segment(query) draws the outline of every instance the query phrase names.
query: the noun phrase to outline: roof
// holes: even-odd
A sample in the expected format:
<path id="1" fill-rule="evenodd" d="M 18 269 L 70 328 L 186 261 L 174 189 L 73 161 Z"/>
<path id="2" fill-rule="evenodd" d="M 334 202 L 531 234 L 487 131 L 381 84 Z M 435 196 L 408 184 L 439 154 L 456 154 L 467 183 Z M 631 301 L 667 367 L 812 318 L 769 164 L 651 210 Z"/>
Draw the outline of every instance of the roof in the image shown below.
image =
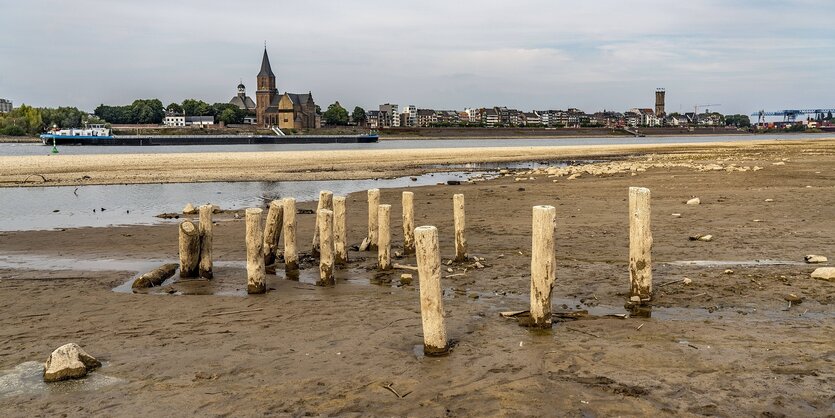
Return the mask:
<path id="1" fill-rule="evenodd" d="M 186 121 L 189 122 L 214 122 L 214 117 L 212 116 L 186 116 Z"/>
<path id="2" fill-rule="evenodd" d="M 312 93 L 300 94 L 286 92 L 286 94 L 294 104 L 305 104 L 308 100 L 312 100 Z M 275 95 L 272 102 L 269 106 L 275 106 L 277 107 L 280 100 L 283 95 Z"/>
<path id="3" fill-rule="evenodd" d="M 236 95 L 231 99 L 229 103 L 236 106 L 241 109 L 250 110 L 255 109 L 256 105 L 254 101 L 248 96 L 243 97 Z"/>
<path id="4" fill-rule="evenodd" d="M 264 50 L 261 67 L 258 77 L 265 77 L 263 76 L 271 77 L 275 77 L 274 73 L 272 72 L 266 48 Z"/>

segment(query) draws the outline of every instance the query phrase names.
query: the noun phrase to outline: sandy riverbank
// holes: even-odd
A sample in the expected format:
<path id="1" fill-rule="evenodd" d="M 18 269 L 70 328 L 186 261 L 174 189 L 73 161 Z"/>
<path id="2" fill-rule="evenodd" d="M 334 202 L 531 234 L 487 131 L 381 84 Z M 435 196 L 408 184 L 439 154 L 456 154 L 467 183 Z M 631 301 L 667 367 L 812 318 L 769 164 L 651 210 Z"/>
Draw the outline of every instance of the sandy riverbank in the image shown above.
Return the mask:
<path id="1" fill-rule="evenodd" d="M 243 221 L 228 215 L 218 216 L 215 234 L 216 279 L 212 282 L 181 282 L 155 290 L 153 295 L 114 293 L 110 289 L 134 276 L 129 263 L 174 260 L 177 256 L 175 224 L 0 233 L 0 360 L 1 371 L 29 361 L 42 361 L 57 346 L 73 340 L 105 362 L 98 374 L 119 379 L 115 384 L 95 389 L 30 389 L 14 394 L 0 384 L 0 410 L 3 416 L 65 415 L 409 416 L 832 416 L 835 372 L 835 283 L 808 278 L 815 266 L 803 264 L 803 255 L 817 253 L 835 260 L 835 149 L 829 141 L 671 149 L 669 153 L 628 158 L 635 170 L 607 170 L 620 162 L 593 165 L 576 180 L 521 173 L 489 182 L 414 188 L 417 223 L 439 226 L 444 259 L 452 254 L 452 194 L 465 193 L 470 254 L 486 258 L 484 270 L 467 263 L 450 266 L 457 275 L 443 279 L 448 334 L 458 344 L 448 358 L 428 359 L 414 354 L 422 339 L 416 285 L 398 286 L 399 271 L 383 277 L 383 284 L 374 284 L 374 254 L 352 252 L 350 269 L 339 271 L 337 287 L 325 289 L 308 284 L 317 269 L 307 265 L 301 283 L 284 280 L 281 273 L 268 281 L 272 291 L 262 296 L 245 296 Z M 591 314 L 587 319 L 557 324 L 551 332 L 531 332 L 497 315 L 502 310 L 526 309 L 529 285 L 531 205 L 551 204 L 558 208 L 557 269 L 554 310 L 585 309 Z M 603 315 L 622 312 L 627 286 L 627 187 L 639 185 L 652 189 L 656 299 L 652 318 L 620 319 Z M 349 242 L 357 244 L 365 234 L 365 195 L 358 192 L 348 197 Z M 392 231 L 399 231 L 400 190 L 383 190 L 382 202 L 392 204 Z M 309 249 L 314 216 L 298 215 L 301 250 Z M 783 297 L 792 292 L 805 300 L 789 309 Z M 712 242 L 688 241 L 692 234 L 713 234 Z M 701 197 L 701 206 L 684 205 L 693 196 Z M 700 266 L 681 261 L 717 260 Z M 0 372 L 0 382 L 18 382 Z M 400 234 L 394 234 L 393 246 L 402 245 Z M 753 260 L 780 261 L 773 266 Z M 414 265 L 413 257 L 397 262 Z"/>
<path id="2" fill-rule="evenodd" d="M 63 185 L 180 182 L 223 181 L 264 181 L 346 179 L 394 176 L 424 171 L 420 168 L 429 165 L 457 164 L 483 162 L 575 159 L 628 155 L 638 153 L 683 151 L 697 153 L 717 149 L 761 149 L 781 147 L 783 142 L 773 140 L 704 144 L 573 146 L 386 150 L 336 151 L 247 152 L 229 153 L 72 155 L 18 156 L 0 157 L 0 186 Z M 798 143 L 835 146 L 835 139 L 815 139 Z"/>

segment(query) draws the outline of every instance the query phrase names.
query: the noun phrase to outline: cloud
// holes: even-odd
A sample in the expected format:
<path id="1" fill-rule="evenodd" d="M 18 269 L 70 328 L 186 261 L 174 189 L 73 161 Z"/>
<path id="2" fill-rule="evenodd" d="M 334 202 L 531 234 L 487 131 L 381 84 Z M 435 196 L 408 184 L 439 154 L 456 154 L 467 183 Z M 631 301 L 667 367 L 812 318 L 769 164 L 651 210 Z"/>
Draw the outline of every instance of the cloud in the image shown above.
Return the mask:
<path id="1" fill-rule="evenodd" d="M 229 100 L 239 80 L 252 87 L 266 39 L 280 89 L 301 92 L 311 91 L 322 106 L 334 101 L 371 108 L 383 102 L 410 103 L 421 107 L 458 108 L 465 106 L 509 105 L 524 109 L 577 106 L 591 111 L 651 105 L 655 87 L 667 87 L 669 105 L 687 107 L 706 100 L 729 103 L 722 111 L 747 113 L 762 107 L 832 106 L 831 96 L 818 86 L 835 84 L 835 28 L 825 23 L 835 19 L 835 10 L 824 0 L 670 2 L 658 0 L 571 2 L 563 0 L 473 1 L 380 2 L 371 0 L 299 2 L 261 0 L 233 3 L 218 0 L 180 1 L 146 0 L 142 2 L 33 0 L 0 5 L 0 25 L 14 40 L 0 44 L 0 97 L 45 106 L 72 105 L 91 110 L 100 103 L 126 103 L 138 97 L 157 97 L 167 103 L 193 97 L 212 102 Z"/>

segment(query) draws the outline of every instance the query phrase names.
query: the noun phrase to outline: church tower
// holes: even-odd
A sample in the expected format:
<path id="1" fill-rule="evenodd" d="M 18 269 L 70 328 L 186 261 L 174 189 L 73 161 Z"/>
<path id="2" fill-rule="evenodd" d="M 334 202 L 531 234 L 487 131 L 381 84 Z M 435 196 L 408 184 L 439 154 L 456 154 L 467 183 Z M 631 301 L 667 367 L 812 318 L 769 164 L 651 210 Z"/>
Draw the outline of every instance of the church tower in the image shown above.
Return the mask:
<path id="1" fill-rule="evenodd" d="M 277 94 L 275 74 L 272 71 L 266 48 L 265 46 L 260 72 L 257 76 L 256 105 L 256 116 L 257 124 L 262 126 L 273 125 L 277 125 L 277 120 L 267 120 L 267 110 Z"/>

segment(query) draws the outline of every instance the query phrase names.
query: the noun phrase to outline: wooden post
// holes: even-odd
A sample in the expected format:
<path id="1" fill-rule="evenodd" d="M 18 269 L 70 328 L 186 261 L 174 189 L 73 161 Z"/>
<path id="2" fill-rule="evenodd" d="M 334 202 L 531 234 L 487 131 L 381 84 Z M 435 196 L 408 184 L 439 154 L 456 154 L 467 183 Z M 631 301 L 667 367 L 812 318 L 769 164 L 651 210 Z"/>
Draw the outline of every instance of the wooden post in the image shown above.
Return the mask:
<path id="1" fill-rule="evenodd" d="M 325 190 L 320 191 L 319 199 L 316 214 L 320 210 L 325 209 L 333 211 L 333 192 Z M 319 235 L 319 219 L 317 214 L 316 220 L 316 224 L 314 226 L 314 231 L 312 245 L 312 254 L 317 257 L 319 253 L 320 244 Z"/>
<path id="2" fill-rule="evenodd" d="M 402 226 L 404 241 L 404 255 L 415 254 L 414 222 L 414 206 L 413 201 L 414 197 L 414 193 L 409 191 L 402 192 Z"/>
<path id="3" fill-rule="evenodd" d="M 463 194 L 455 194 L 453 198 L 454 202 L 454 218 L 455 240 L 455 261 L 466 261 L 467 257 L 467 241 L 465 235 L 465 202 Z"/>
<path id="4" fill-rule="evenodd" d="M 651 220 L 650 190 L 646 188 L 629 187 L 629 218 L 630 238 L 629 261 L 630 283 L 630 297 L 639 296 L 642 302 L 652 299 L 652 276 L 651 253 L 653 240 L 651 233 Z"/>
<path id="5" fill-rule="evenodd" d="M 441 283 L 439 239 L 437 227 L 431 226 L 421 226 L 416 229 L 416 254 L 419 276 L 421 313 L 424 338 L 424 353 L 429 356 L 447 355 L 449 348 L 449 344 L 447 339 L 443 315 L 444 314 Z"/>
<path id="6" fill-rule="evenodd" d="M 347 235 L 346 212 L 346 198 L 343 196 L 336 196 L 333 198 L 334 214 L 334 255 L 336 264 L 340 265 L 344 265 L 348 263 L 347 248 Z"/>
<path id="7" fill-rule="evenodd" d="M 320 262 L 319 267 L 320 273 L 320 277 L 316 284 L 318 286 L 329 286 L 335 284 L 334 271 L 334 233 L 333 228 L 334 216 L 333 211 L 326 209 L 320 209 L 317 213 L 317 222 L 320 241 L 319 245 L 320 253 Z"/>
<path id="8" fill-rule="evenodd" d="M 259 208 L 250 208 L 245 211 L 246 230 L 247 282 L 247 294 L 257 294 L 266 293 L 266 276 L 263 252 L 263 241 L 262 216 L 263 210 Z"/>
<path id="9" fill-rule="evenodd" d="M 532 236 L 531 282 L 530 297 L 530 309 L 531 317 L 530 326 L 540 328 L 550 328 L 552 324 L 551 294 L 555 279 L 555 267 L 556 263 L 555 252 L 556 209 L 552 206 L 533 206 Z"/>
<path id="10" fill-rule="evenodd" d="M 391 256 L 390 258 L 391 244 L 390 217 L 391 205 L 383 204 L 378 206 L 378 268 L 381 270 L 391 270 Z"/>
<path id="11" fill-rule="evenodd" d="M 198 228 L 189 220 L 185 220 L 179 224 L 179 243 L 180 275 L 181 278 L 191 278 L 200 276 L 198 267 L 200 252 L 200 236 Z"/>
<path id="12" fill-rule="evenodd" d="M 284 223 L 283 227 L 284 243 L 285 274 L 287 279 L 298 280 L 299 273 L 298 256 L 296 249 L 296 202 L 295 198 L 283 198 L 284 214 Z"/>
<path id="13" fill-rule="evenodd" d="M 210 280 L 213 276 L 213 262 L 212 258 L 213 238 L 213 224 L 212 222 L 213 206 L 211 204 L 200 206 L 199 211 L 200 254 L 199 267 L 199 276 Z"/>
<path id="14" fill-rule="evenodd" d="M 282 231 L 283 225 L 283 215 L 284 209 L 282 200 L 273 200 L 270 203 L 265 225 L 263 249 L 265 265 L 271 265 L 275 263 L 279 252 L 278 246 Z"/>
<path id="15" fill-rule="evenodd" d="M 178 267 L 178 265 L 174 263 L 164 264 L 161 266 L 142 275 L 133 282 L 132 289 L 151 288 L 149 287 L 159 286 L 166 280 L 175 274 Z"/>
<path id="16" fill-rule="evenodd" d="M 368 244 L 368 250 L 373 251 L 377 249 L 378 241 L 378 210 L 380 199 L 380 189 L 371 189 L 367 191 L 368 199 Z"/>

